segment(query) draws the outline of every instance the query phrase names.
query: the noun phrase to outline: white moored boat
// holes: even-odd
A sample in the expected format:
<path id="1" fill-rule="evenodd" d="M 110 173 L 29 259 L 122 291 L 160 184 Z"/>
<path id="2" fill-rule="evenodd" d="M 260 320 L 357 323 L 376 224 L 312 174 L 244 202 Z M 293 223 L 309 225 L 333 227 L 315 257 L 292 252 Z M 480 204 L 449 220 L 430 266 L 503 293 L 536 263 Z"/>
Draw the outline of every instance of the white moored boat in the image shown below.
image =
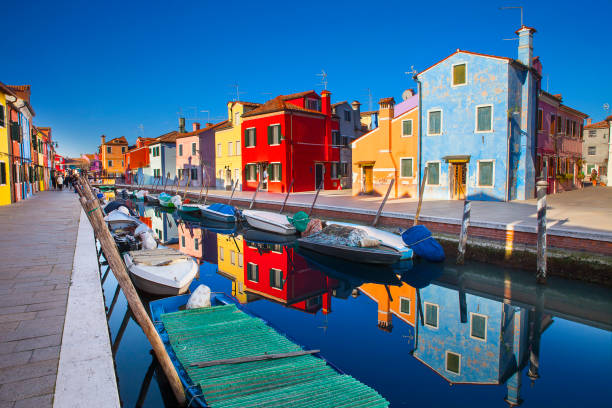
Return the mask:
<path id="1" fill-rule="evenodd" d="M 124 254 L 124 259 L 136 287 L 150 294 L 166 296 L 174 296 L 187 292 L 192 281 L 197 275 L 199 269 L 197 264 L 192 257 L 188 256 L 170 248 L 160 248 L 151 250 L 131 251 Z"/>
<path id="2" fill-rule="evenodd" d="M 249 225 L 254 228 L 283 235 L 289 235 L 296 234 L 296 228 L 290 223 L 285 215 L 266 211 L 252 210 L 243 210 L 242 215 Z"/>
<path id="3" fill-rule="evenodd" d="M 379 240 L 383 245 L 397 250 L 401 255 L 401 260 L 412 259 L 413 257 L 413 252 L 411 248 L 407 247 L 403 241 L 401 236 L 387 231 L 381 230 L 371 226 L 367 226 L 351 223 L 331 221 L 326 221 L 326 225 L 335 225 L 352 227 L 360 229 L 364 231 L 372 238 Z"/>

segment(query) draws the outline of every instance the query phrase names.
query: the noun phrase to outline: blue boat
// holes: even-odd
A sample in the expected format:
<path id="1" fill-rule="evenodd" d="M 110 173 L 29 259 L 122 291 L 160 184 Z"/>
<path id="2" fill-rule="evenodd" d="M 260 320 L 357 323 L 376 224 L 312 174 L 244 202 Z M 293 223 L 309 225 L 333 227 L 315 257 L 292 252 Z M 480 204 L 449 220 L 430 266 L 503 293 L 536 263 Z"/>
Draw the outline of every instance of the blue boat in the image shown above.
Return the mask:
<path id="1" fill-rule="evenodd" d="M 402 233 L 402 239 L 406 245 L 414 251 L 420 257 L 432 262 L 441 262 L 445 260 L 445 255 L 444 250 L 438 242 L 433 237 L 430 231 L 424 225 L 415 225 Z"/>
<path id="2" fill-rule="evenodd" d="M 302 407 L 337 406 L 366 407 L 386 407 L 390 404 L 374 390 L 348 375 L 342 373 L 322 358 L 317 350 L 305 351 L 298 345 L 259 318 L 244 310 L 227 295 L 215 293 L 211 296 L 211 307 L 183 311 L 190 295 L 184 295 L 157 300 L 149 303 L 152 319 L 183 385 L 190 407 L 220 407 L 269 406 L 298 408 Z M 227 360 L 242 358 L 241 362 Z"/>

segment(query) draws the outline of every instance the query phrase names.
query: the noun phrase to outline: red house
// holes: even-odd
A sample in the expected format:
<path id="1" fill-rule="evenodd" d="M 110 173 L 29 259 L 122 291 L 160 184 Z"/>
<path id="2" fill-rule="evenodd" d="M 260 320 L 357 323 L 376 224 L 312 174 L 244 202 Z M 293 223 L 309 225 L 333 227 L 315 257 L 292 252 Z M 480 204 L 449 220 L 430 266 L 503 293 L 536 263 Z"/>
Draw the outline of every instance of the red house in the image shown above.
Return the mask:
<path id="1" fill-rule="evenodd" d="M 149 156 L 149 150 L 147 146 L 156 138 L 150 138 L 138 137 L 136 141 L 136 145 L 131 147 L 124 155 L 125 171 L 128 182 L 132 182 L 134 176 L 138 174 L 138 170 L 148 166 L 150 161 Z M 139 182 L 142 182 L 142 176 L 139 177 Z M 151 182 L 149 179 L 147 182 Z"/>
<path id="2" fill-rule="evenodd" d="M 332 115 L 330 99 L 331 93 L 324 90 L 320 97 L 314 90 L 288 95 L 281 95 L 242 115 L 242 141 L 243 191 L 254 191 L 261 179 L 260 191 L 286 192 L 294 179 L 292 192 L 309 191 L 315 190 L 323 181 L 323 189 L 340 189 L 340 150 L 339 123 L 338 118 Z"/>
<path id="3" fill-rule="evenodd" d="M 244 283 L 246 292 L 258 295 L 292 308 L 313 314 L 320 310 L 325 314 L 331 313 L 331 303 L 332 291 L 337 287 L 338 283 L 335 279 L 329 277 L 322 272 L 311 268 L 304 258 L 295 253 L 293 248 L 283 246 L 279 244 L 264 244 L 245 241 L 243 250 L 244 268 Z"/>

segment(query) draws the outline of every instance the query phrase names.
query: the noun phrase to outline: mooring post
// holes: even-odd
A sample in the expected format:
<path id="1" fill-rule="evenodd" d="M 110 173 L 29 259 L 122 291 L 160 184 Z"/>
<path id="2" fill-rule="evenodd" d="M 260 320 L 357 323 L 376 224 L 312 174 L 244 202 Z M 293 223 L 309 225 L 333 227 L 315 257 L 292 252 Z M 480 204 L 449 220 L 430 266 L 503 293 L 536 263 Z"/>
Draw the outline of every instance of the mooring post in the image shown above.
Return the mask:
<path id="1" fill-rule="evenodd" d="M 288 189 L 284 200 L 279 212 L 281 215 L 284 210 L 285 206 L 291 192 L 293 184 L 294 184 L 294 179 L 292 179 Z"/>
<path id="2" fill-rule="evenodd" d="M 318 188 L 317 189 L 316 193 L 309 211 L 308 214 L 309 217 L 311 215 L 314 208 L 315 204 L 317 200 L 321 189 L 324 184 L 324 181 L 322 180 Z"/>
<path id="3" fill-rule="evenodd" d="M 238 177 L 235 181 L 228 203 L 228 205 L 231 205 L 232 200 L 239 181 L 239 179 Z"/>
<path id="4" fill-rule="evenodd" d="M 531 318 L 530 320 L 529 337 L 529 363 L 527 375 L 533 380 L 539 378 L 539 365 L 540 341 L 542 329 L 542 325 L 544 305 L 544 287 L 539 284 L 536 288 L 536 301 L 535 308 L 532 308 L 529 313 Z"/>
<path id="5" fill-rule="evenodd" d="M 465 253 L 467 241 L 468 229 L 470 221 L 471 209 L 471 202 L 465 199 L 464 204 L 462 222 L 461 230 L 460 234 L 458 250 L 457 264 L 464 264 Z"/>
<path id="6" fill-rule="evenodd" d="M 392 179 L 389 185 L 388 189 L 382 202 L 379 208 L 374 220 L 372 224 L 372 226 L 376 226 L 378 222 L 380 216 L 382 212 L 384 206 L 389 196 L 395 182 L 395 179 Z"/>
<path id="7" fill-rule="evenodd" d="M 252 198 L 249 208 L 250 209 L 252 209 L 253 205 L 254 205 L 257 194 L 259 189 L 262 182 L 261 177 L 260 179 L 257 186 Z"/>
<path id="8" fill-rule="evenodd" d="M 424 172 L 423 179 L 421 182 L 419 193 L 419 199 L 413 225 L 417 225 L 420 214 L 422 203 L 424 192 L 424 190 L 428 175 L 428 167 L 425 167 Z"/>
<path id="9" fill-rule="evenodd" d="M 536 279 L 538 283 L 542 284 L 546 283 L 547 275 L 546 231 L 546 195 L 548 184 L 543 178 L 536 183 L 537 193 L 537 264 Z"/>

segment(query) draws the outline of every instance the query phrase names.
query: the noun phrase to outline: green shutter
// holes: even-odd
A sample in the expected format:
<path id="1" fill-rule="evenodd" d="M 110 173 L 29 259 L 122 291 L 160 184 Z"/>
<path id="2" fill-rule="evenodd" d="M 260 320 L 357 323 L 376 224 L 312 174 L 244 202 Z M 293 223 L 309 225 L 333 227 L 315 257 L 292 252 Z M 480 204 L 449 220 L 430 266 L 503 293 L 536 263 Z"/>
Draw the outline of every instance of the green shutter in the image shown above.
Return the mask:
<path id="1" fill-rule="evenodd" d="M 282 181 L 282 165 L 280 162 L 278 165 L 277 163 L 278 169 L 278 181 Z"/>
<path id="2" fill-rule="evenodd" d="M 268 132 L 268 145 L 272 145 L 273 143 L 273 126 L 268 126 L 267 130 Z"/>
<path id="3" fill-rule="evenodd" d="M 248 130 L 246 129 L 244 129 L 244 146 L 247 147 L 248 147 Z"/>
<path id="4" fill-rule="evenodd" d="M 16 122 L 11 122 L 10 126 L 11 136 L 12 140 L 16 141 L 20 141 L 20 127 L 18 123 Z"/>

